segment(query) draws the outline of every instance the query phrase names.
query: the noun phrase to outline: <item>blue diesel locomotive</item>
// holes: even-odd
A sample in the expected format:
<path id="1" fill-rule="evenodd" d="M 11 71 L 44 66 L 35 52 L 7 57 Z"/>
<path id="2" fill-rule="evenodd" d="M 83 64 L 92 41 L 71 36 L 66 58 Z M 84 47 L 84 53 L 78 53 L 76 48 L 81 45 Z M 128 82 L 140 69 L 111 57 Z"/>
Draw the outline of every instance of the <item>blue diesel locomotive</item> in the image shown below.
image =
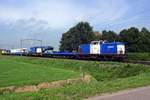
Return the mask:
<path id="1" fill-rule="evenodd" d="M 79 46 L 79 53 L 87 56 L 87 58 L 102 60 L 123 60 L 125 57 L 125 44 L 121 42 L 113 42 L 97 41 L 92 41 L 91 44 L 84 44 Z"/>

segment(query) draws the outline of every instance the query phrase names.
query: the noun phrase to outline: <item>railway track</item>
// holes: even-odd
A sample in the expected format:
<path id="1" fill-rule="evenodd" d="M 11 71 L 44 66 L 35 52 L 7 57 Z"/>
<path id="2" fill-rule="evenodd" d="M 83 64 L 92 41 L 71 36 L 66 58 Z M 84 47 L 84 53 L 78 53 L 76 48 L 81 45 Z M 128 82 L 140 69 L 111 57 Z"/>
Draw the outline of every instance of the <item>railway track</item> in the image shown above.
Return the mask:
<path id="1" fill-rule="evenodd" d="M 150 61 L 139 61 L 131 60 L 127 60 L 129 61 L 124 61 L 124 63 L 130 63 L 137 64 L 150 65 Z"/>
<path id="2" fill-rule="evenodd" d="M 117 61 L 117 60 L 115 60 L 111 62 L 122 62 L 122 63 L 143 64 L 143 65 L 150 65 L 150 61 L 137 61 L 137 60 L 127 60 L 127 59 L 122 61 Z M 80 59 L 80 60 L 82 60 L 82 61 L 100 61 L 100 60 L 96 60 L 96 59 Z M 41 57 L 41 56 L 36 56 L 36 57 L 39 57 L 39 58 L 55 58 L 55 57 Z M 111 60 L 101 60 L 101 61 L 111 61 Z M 60 58 L 60 59 L 68 59 L 68 58 Z M 79 59 L 74 59 L 74 60 L 79 60 Z M 33 57 L 33 56 L 30 56 L 30 57 Z M 56 58 L 59 59 L 59 58 Z M 14 56 L 14 55 L 13 55 Z M 35 56 L 34 56 L 35 57 Z"/>

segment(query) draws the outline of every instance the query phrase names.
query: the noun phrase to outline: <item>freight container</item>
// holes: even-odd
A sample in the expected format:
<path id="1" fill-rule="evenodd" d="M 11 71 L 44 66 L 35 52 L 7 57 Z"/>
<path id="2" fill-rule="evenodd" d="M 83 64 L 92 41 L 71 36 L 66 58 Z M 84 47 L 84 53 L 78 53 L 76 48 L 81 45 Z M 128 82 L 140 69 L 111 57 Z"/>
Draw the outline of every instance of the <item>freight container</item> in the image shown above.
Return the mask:
<path id="1" fill-rule="evenodd" d="M 39 46 L 35 47 L 31 47 L 29 51 L 30 54 L 38 54 L 43 53 L 49 50 L 53 50 L 53 47 L 49 46 Z"/>
<path id="2" fill-rule="evenodd" d="M 15 49 L 10 49 L 10 53 L 12 54 L 21 53 L 27 53 L 28 52 L 27 48 L 19 48 Z"/>

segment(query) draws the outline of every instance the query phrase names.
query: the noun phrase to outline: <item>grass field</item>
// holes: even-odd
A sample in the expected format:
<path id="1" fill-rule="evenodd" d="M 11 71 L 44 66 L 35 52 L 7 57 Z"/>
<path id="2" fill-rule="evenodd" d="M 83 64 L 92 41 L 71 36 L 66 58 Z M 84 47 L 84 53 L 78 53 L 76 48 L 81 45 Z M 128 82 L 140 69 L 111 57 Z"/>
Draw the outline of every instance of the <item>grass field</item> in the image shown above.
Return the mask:
<path id="1" fill-rule="evenodd" d="M 17 57 L 13 57 L 10 59 L 20 62 L 25 62 L 31 64 L 41 65 L 48 66 L 52 68 L 56 68 L 68 70 L 72 70 L 77 72 L 82 71 L 87 73 L 91 75 L 98 81 L 112 80 L 118 78 L 123 78 L 131 76 L 134 76 L 144 72 L 149 71 L 150 68 L 144 67 L 144 65 L 131 64 L 127 64 L 118 62 L 109 62 L 87 61 L 70 60 L 62 59 L 51 59 L 35 58 Z"/>
<path id="2" fill-rule="evenodd" d="M 0 87 L 11 86 L 20 86 L 30 84 L 37 84 L 37 83 L 50 81 L 61 80 L 75 77 L 79 76 L 79 73 L 62 69 L 54 68 L 48 66 L 42 65 L 32 64 L 24 62 L 16 61 L 10 58 L 6 57 L 1 57 L 0 60 Z"/>
<path id="3" fill-rule="evenodd" d="M 17 93 L 10 94 L 0 95 L 0 98 L 3 100 L 28 100 L 26 99 L 33 100 L 82 100 L 84 98 L 91 97 L 89 96 L 101 95 L 101 94 L 109 92 L 109 93 L 121 90 L 127 89 L 134 88 L 142 86 L 150 85 L 150 74 L 148 73 L 146 74 L 140 74 L 142 75 L 127 78 L 119 79 L 109 81 L 97 82 L 99 81 L 94 81 L 89 84 L 79 83 L 81 84 L 74 85 L 70 85 L 62 88 L 52 89 L 42 90 L 37 92 L 25 93 L 21 93 L 17 94 Z"/>
<path id="4" fill-rule="evenodd" d="M 79 73 L 80 72 L 84 72 L 90 74 L 93 78 L 92 82 L 88 84 L 82 82 L 78 84 L 74 85 L 69 85 L 64 87 L 53 89 L 41 90 L 37 92 L 23 93 L 2 94 L 0 95 L 0 99 L 13 99 L 18 100 L 23 99 L 21 100 L 31 99 L 35 99 L 35 100 L 39 99 L 64 100 L 78 100 L 89 97 L 90 96 L 99 95 L 103 93 L 110 92 L 112 92 L 125 89 L 133 88 L 141 86 L 145 86 L 150 85 L 150 68 L 149 66 L 134 64 L 127 64 L 115 62 L 107 62 L 87 61 L 68 60 L 62 59 L 51 59 L 43 58 L 15 57 L 11 57 L 7 56 L 1 58 L 5 59 L 10 60 L 14 62 L 25 63 L 30 65 L 39 66 L 39 67 L 41 71 L 42 66 L 48 66 L 51 70 L 51 68 L 68 71 L 70 72 L 71 71 Z M 75 74 L 75 76 L 77 75 L 79 74 Z"/>

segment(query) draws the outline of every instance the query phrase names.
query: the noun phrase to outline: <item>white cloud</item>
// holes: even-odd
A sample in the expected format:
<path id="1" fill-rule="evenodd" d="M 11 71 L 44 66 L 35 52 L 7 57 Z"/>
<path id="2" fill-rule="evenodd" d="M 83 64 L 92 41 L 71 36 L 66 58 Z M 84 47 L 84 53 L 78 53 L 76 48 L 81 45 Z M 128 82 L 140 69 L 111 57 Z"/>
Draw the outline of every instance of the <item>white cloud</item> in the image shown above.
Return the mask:
<path id="1" fill-rule="evenodd" d="M 90 21 L 95 24 L 96 23 L 101 23 L 108 22 L 116 20 L 121 17 L 125 14 L 127 9 L 126 2 L 125 2 L 122 0 L 111 0 L 113 1 L 108 0 L 104 1 L 100 0 L 92 1 L 94 2 L 93 5 L 87 4 L 79 4 L 77 1 L 73 0 L 33 0 L 32 2 L 25 6 L 21 7 L 17 5 L 15 6 L 4 6 L 0 7 L 0 19 L 10 21 L 14 21 L 20 19 L 27 19 L 34 18 L 38 20 L 43 20 L 48 22 L 50 27 L 57 29 L 64 28 L 68 27 L 74 23 L 75 23 L 82 20 L 86 21 Z M 87 1 L 89 0 L 84 0 Z"/>
<path id="2" fill-rule="evenodd" d="M 26 38 L 33 39 L 39 39 L 44 41 L 42 42 L 46 45 L 51 45 L 55 47 L 57 50 L 58 48 L 60 38 L 61 34 L 60 36 L 61 31 L 60 30 L 56 30 L 52 29 L 49 27 L 47 27 L 47 22 L 43 21 L 39 21 L 35 19 L 31 18 L 33 19 L 25 20 L 18 20 L 14 22 L 8 24 L 2 23 L 0 23 L 0 34 L 2 34 L 2 37 L 0 39 L 0 46 L 1 48 L 1 43 L 10 44 L 14 46 L 12 47 L 21 47 L 18 45 L 20 45 L 19 43 L 21 39 L 28 39 Z M 28 45 L 31 43 L 26 42 L 27 45 L 28 43 Z"/>
<path id="3" fill-rule="evenodd" d="M 0 34 L 3 34 L 5 30 L 6 35 L 4 36 L 10 35 L 8 39 L 17 39 L 31 37 L 42 39 L 53 44 L 51 45 L 58 48 L 59 42 L 61 37 L 61 33 L 65 32 L 66 31 L 75 24 L 80 21 L 87 21 L 89 22 L 95 27 L 101 26 L 106 27 L 107 24 L 113 25 L 116 23 L 121 23 L 125 22 L 121 20 L 124 15 L 128 12 L 129 8 L 128 3 L 124 0 L 95 0 L 91 1 L 87 0 L 75 0 L 27 0 L 25 4 L 23 5 L 17 4 L 1 5 L 0 3 L 0 24 L 5 23 L 3 31 L 0 31 Z M 132 21 L 130 20 L 125 20 L 128 21 Z"/>

